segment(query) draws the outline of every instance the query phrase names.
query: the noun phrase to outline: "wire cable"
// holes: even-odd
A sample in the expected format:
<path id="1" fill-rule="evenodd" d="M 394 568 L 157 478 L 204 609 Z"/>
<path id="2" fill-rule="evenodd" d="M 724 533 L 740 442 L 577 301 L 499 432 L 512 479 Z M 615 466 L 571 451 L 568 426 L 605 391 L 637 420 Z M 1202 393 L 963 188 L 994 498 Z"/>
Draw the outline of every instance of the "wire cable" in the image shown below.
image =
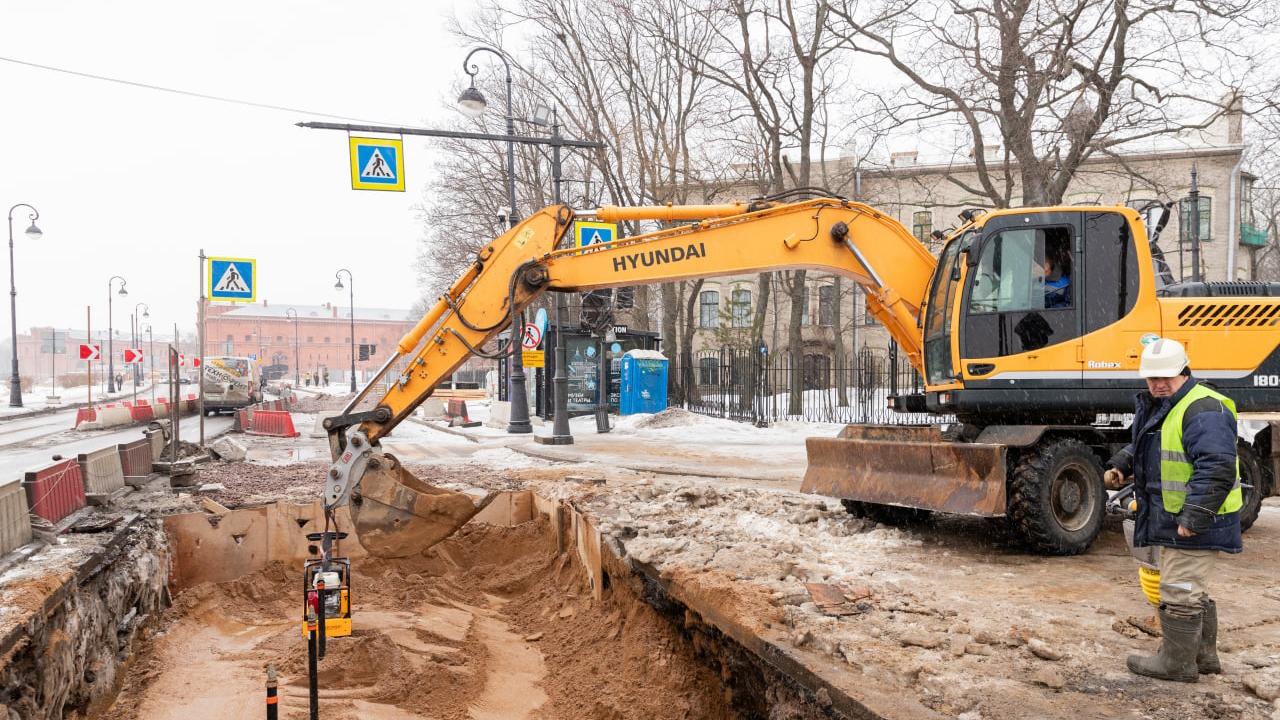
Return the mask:
<path id="1" fill-rule="evenodd" d="M 212 101 L 278 111 L 295 113 L 340 120 L 369 124 L 413 126 L 417 123 L 395 123 L 358 118 L 291 107 L 227 97 L 167 87 L 84 72 L 26 61 L 20 59 L 0 56 L 0 61 L 23 66 L 95 80 Z"/>

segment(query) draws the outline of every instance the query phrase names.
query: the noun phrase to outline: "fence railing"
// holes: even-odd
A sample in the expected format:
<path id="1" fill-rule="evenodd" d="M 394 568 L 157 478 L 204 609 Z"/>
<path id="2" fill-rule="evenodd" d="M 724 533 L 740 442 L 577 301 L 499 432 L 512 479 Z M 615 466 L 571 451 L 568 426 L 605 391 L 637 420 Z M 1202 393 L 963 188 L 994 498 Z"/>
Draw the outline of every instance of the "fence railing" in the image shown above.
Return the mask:
<path id="1" fill-rule="evenodd" d="M 755 353 L 734 348 L 697 352 L 688 366 L 672 365 L 673 384 L 685 390 L 673 396 L 673 404 L 683 403 L 691 412 L 755 423 L 788 420 L 840 423 L 927 424 L 953 421 L 952 417 L 920 413 L 897 413 L 888 407 L 889 396 L 923 391 L 922 379 L 894 346 L 887 351 L 864 348 L 837 365 L 829 354 Z"/>

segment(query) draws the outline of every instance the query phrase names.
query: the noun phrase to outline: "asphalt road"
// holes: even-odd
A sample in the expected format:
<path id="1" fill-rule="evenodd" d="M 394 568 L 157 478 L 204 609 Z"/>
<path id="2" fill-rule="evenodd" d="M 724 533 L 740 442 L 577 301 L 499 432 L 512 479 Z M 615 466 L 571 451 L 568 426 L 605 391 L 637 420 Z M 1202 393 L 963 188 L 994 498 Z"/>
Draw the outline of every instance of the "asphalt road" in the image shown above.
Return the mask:
<path id="1" fill-rule="evenodd" d="M 76 414 L 73 408 L 53 414 L 9 420 L 0 423 L 0 485 L 19 479 L 25 471 L 47 465 L 55 454 L 67 458 L 111 445 L 133 441 L 141 437 L 144 426 L 133 426 L 110 430 L 78 431 L 71 428 Z M 205 439 L 229 430 L 233 422 L 230 415 L 205 418 Z M 180 433 L 183 438 L 190 440 L 198 436 L 198 417 L 186 416 L 180 422 Z"/>

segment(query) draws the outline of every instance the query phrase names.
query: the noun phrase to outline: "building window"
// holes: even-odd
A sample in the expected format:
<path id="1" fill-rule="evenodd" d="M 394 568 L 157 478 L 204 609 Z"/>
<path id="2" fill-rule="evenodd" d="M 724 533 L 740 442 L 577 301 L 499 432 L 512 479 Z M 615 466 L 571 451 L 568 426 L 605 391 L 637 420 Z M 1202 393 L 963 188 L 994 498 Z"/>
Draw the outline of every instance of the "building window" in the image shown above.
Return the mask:
<path id="1" fill-rule="evenodd" d="M 283 340 L 283 336 L 279 335 L 277 335 L 275 339 L 277 343 L 278 342 L 282 342 Z"/>
<path id="2" fill-rule="evenodd" d="M 700 385 L 718 385 L 720 364 L 718 357 L 703 357 L 698 359 L 698 381 Z"/>
<path id="3" fill-rule="evenodd" d="M 718 327 L 719 313 L 719 291 L 711 290 L 700 292 L 699 315 L 699 327 L 706 328 L 713 328 Z"/>
<path id="4" fill-rule="evenodd" d="M 308 343 L 313 343 L 314 341 L 314 336 L 307 336 L 306 341 Z"/>
<path id="5" fill-rule="evenodd" d="M 247 334 L 244 336 L 244 340 L 246 343 L 252 341 L 253 337 L 251 334 Z"/>
<path id="6" fill-rule="evenodd" d="M 1199 211 L 1199 241 L 1207 242 L 1212 240 L 1211 234 L 1212 222 L 1212 197 L 1200 195 L 1198 199 Z M 1180 238 L 1182 242 L 1191 242 L 1193 238 L 1191 230 L 1192 226 L 1192 205 L 1188 199 L 1184 199 L 1180 204 Z"/>
<path id="7" fill-rule="evenodd" d="M 931 211 L 919 211 L 913 213 L 912 219 L 913 235 L 922 243 L 928 242 L 933 228 Z"/>
<path id="8" fill-rule="evenodd" d="M 331 341 L 331 337 L 329 336 L 324 337 L 324 343 L 330 343 Z"/>
<path id="9" fill-rule="evenodd" d="M 233 336 L 234 335 L 228 334 L 226 338 L 226 342 L 228 345 L 233 344 L 234 340 L 233 341 Z"/>
<path id="10" fill-rule="evenodd" d="M 731 295 L 731 321 L 732 327 L 739 328 L 751 327 L 751 299 L 752 295 L 750 289 L 734 289 Z"/>
<path id="11" fill-rule="evenodd" d="M 801 313 L 800 318 L 801 326 L 804 327 L 811 325 L 810 314 L 810 290 L 807 284 L 801 290 Z"/>
<path id="12" fill-rule="evenodd" d="M 818 287 L 818 324 L 822 326 L 830 326 L 834 324 L 835 297 L 835 289 L 834 285 L 823 285 Z"/>
<path id="13" fill-rule="evenodd" d="M 869 326 L 874 326 L 878 324 L 878 322 L 869 305 L 866 301 L 865 292 L 859 292 L 858 295 L 861 299 L 863 308 L 864 325 Z"/>
<path id="14" fill-rule="evenodd" d="M 351 341 L 351 337 L 346 335 L 343 339 L 344 344 L 345 343 L 350 343 Z"/>

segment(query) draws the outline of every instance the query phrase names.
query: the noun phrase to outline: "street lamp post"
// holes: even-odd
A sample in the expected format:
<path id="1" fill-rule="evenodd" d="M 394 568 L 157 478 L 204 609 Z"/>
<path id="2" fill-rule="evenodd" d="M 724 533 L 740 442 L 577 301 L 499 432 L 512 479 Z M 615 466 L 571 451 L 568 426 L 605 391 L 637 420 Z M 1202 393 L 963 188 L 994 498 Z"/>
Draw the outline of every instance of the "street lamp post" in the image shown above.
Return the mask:
<path id="1" fill-rule="evenodd" d="M 146 303 L 140 302 L 135 304 L 135 310 L 131 317 L 131 322 L 133 341 L 133 346 L 136 348 L 140 343 L 141 337 L 141 319 L 149 319 L 149 307 Z M 132 368 L 133 382 L 136 396 L 136 389 L 141 377 L 143 369 L 140 364 L 135 363 Z M 142 313 L 139 317 L 138 308 L 142 308 Z"/>
<path id="2" fill-rule="evenodd" d="M 512 79 L 510 65 L 504 53 L 495 48 L 482 45 L 471 50 L 464 59 L 463 69 L 471 79 L 470 86 L 460 95 L 458 102 L 463 112 L 473 118 L 479 117 L 486 109 L 487 103 L 483 95 L 475 86 L 475 77 L 479 71 L 478 66 L 470 64 L 471 59 L 476 53 L 487 52 L 497 56 L 504 66 L 506 90 L 507 167 L 506 180 L 509 204 L 508 217 L 508 228 L 514 227 L 517 219 L 514 169 L 514 116 L 512 110 Z M 507 432 L 515 434 L 524 434 L 533 432 L 529 416 L 525 371 L 522 357 L 523 313 L 516 313 L 509 329 L 509 382 L 510 417 Z"/>
<path id="3" fill-rule="evenodd" d="M 151 392 L 153 406 L 155 403 L 155 390 L 156 386 L 154 368 L 154 346 L 152 326 L 149 322 L 146 326 L 146 331 L 148 335 L 148 353 L 149 375 L 151 382 Z"/>
<path id="4" fill-rule="evenodd" d="M 12 370 L 10 384 L 10 399 L 9 406 L 14 407 L 23 407 L 21 395 L 21 383 L 19 373 L 18 348 L 16 328 L 16 289 L 14 263 L 14 255 L 13 222 L 14 211 L 20 207 L 26 207 L 31 211 L 30 218 L 31 224 L 24 234 L 31 240 L 39 240 L 42 236 L 42 232 L 35 223 L 39 216 L 38 211 L 31 205 L 24 203 L 18 203 L 11 207 L 8 214 L 11 292 L 11 329 L 12 351 Z"/>
<path id="5" fill-rule="evenodd" d="M 295 378 L 294 387 L 300 387 L 298 340 L 298 317 L 296 309 L 291 307 L 286 309 L 285 315 L 292 319 L 295 331 L 294 358 L 293 364 L 295 372 Z"/>
<path id="6" fill-rule="evenodd" d="M 350 362 L 351 374 L 351 379 L 350 388 L 352 393 L 357 393 L 356 374 L 354 319 L 354 311 L 353 280 L 351 272 L 346 268 L 342 268 L 335 272 L 335 277 L 338 279 L 334 286 L 338 291 L 344 288 L 341 277 L 341 273 L 346 273 L 348 282 L 350 315 L 350 338 L 351 344 L 350 348 L 351 358 Z"/>
<path id="7" fill-rule="evenodd" d="M 122 296 L 127 296 L 126 281 L 123 277 L 117 275 L 109 278 L 108 287 L 108 393 L 114 393 L 117 389 L 115 384 L 114 371 L 112 311 L 112 291 L 113 285 L 116 280 L 120 280 L 120 287 L 117 293 Z"/>

